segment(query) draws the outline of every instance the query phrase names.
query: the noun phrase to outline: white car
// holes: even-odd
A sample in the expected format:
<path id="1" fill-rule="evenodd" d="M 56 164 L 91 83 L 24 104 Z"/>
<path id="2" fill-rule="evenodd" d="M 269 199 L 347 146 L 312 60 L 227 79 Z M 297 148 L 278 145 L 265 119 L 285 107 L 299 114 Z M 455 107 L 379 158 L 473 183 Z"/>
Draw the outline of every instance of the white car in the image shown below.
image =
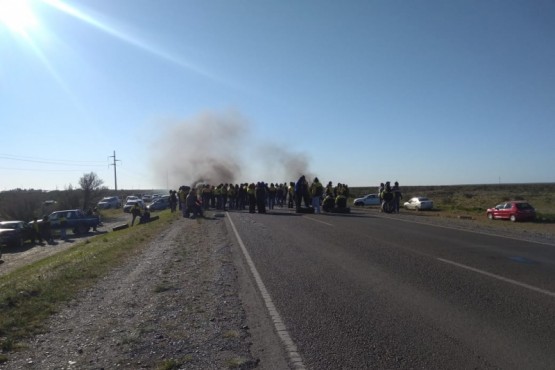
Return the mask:
<path id="1" fill-rule="evenodd" d="M 102 209 L 116 208 L 120 208 L 121 206 L 121 201 L 119 197 L 115 196 L 108 196 L 110 197 L 105 197 L 97 203 L 97 208 Z"/>
<path id="2" fill-rule="evenodd" d="M 421 197 L 414 197 L 409 200 L 409 201 L 404 203 L 404 207 L 407 209 L 410 209 L 418 211 L 421 210 L 428 210 L 433 209 L 433 201 L 427 198 L 428 197 L 423 197 L 419 196 Z"/>
<path id="3" fill-rule="evenodd" d="M 143 200 L 137 196 L 133 195 L 130 195 L 126 197 L 125 202 L 126 203 L 132 200 Z"/>
<path id="4" fill-rule="evenodd" d="M 354 199 L 353 204 L 355 206 L 363 206 L 376 205 L 380 205 L 380 199 L 379 194 L 370 194 L 363 196 L 364 197 Z"/>
<path id="5" fill-rule="evenodd" d="M 131 199 L 124 205 L 123 210 L 125 213 L 129 213 L 131 212 L 131 208 L 137 203 L 142 211 L 145 209 L 145 205 L 142 199 Z"/>

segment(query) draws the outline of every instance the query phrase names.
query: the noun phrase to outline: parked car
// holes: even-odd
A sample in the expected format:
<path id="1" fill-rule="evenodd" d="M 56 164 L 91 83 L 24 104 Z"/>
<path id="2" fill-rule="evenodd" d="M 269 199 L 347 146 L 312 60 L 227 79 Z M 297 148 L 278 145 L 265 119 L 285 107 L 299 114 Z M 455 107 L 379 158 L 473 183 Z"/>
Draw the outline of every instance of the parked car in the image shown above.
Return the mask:
<path id="1" fill-rule="evenodd" d="M 107 196 L 109 197 L 105 197 L 98 202 L 97 204 L 97 208 L 101 209 L 120 208 L 121 208 L 121 201 L 119 197 L 115 196 Z"/>
<path id="2" fill-rule="evenodd" d="M 370 194 L 363 196 L 364 197 L 354 199 L 353 204 L 355 206 L 361 206 L 376 205 L 380 205 L 380 199 L 379 194 Z"/>
<path id="3" fill-rule="evenodd" d="M 487 209 L 486 213 L 488 218 L 491 220 L 496 219 L 508 219 L 514 222 L 518 221 L 533 220 L 536 218 L 536 212 L 534 208 L 526 201 L 510 201 L 501 203 L 492 208 Z"/>
<path id="4" fill-rule="evenodd" d="M 98 215 L 89 215 L 79 209 L 75 209 L 71 210 L 62 210 L 53 212 L 47 217 L 50 224 L 50 228 L 54 230 L 62 228 L 62 218 L 65 218 L 65 229 L 70 230 L 75 234 L 82 234 L 86 233 L 91 229 L 96 230 L 100 225 L 100 219 Z M 44 222 L 44 218 L 37 221 L 40 225 Z M 33 225 L 34 221 L 30 221 L 29 225 Z"/>
<path id="5" fill-rule="evenodd" d="M 151 202 L 152 200 L 152 195 L 150 194 L 145 194 L 142 196 L 142 200 L 146 203 Z"/>
<path id="6" fill-rule="evenodd" d="M 155 211 L 162 210 L 166 209 L 170 207 L 169 196 L 163 196 L 158 198 L 146 207 L 151 211 Z"/>
<path id="7" fill-rule="evenodd" d="M 141 211 L 145 209 L 145 205 L 142 199 L 132 199 L 130 200 L 124 205 L 123 210 L 126 213 L 130 213 L 131 211 L 131 209 L 136 203 L 139 204 Z"/>
<path id="8" fill-rule="evenodd" d="M 420 211 L 418 210 L 428 210 L 433 209 L 433 201 L 429 199 L 426 197 L 419 196 L 417 197 L 413 197 L 403 204 L 405 209 Z"/>
<path id="9" fill-rule="evenodd" d="M 4 221 L 0 222 L 0 246 L 3 245 L 19 247 L 23 245 L 27 240 L 31 240 L 33 235 L 33 230 L 25 221 Z"/>
<path id="10" fill-rule="evenodd" d="M 140 200 L 142 199 L 135 195 L 130 195 L 126 197 L 125 203 L 126 205 L 129 201 L 134 200 Z"/>

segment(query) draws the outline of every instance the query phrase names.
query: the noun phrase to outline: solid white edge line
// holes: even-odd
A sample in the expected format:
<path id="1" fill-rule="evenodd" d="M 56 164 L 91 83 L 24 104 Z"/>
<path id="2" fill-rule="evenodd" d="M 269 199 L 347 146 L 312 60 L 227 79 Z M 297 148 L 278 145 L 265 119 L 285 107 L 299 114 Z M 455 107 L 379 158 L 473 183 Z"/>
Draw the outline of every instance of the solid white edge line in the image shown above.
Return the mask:
<path id="1" fill-rule="evenodd" d="M 272 301 L 271 297 L 266 288 L 239 234 L 228 212 L 226 212 L 227 218 L 230 222 L 243 254 L 254 278 L 274 325 L 278 335 L 280 338 L 292 364 L 295 369 L 304 370 L 306 369 L 295 344 L 291 338 L 281 317 Z"/>
<path id="2" fill-rule="evenodd" d="M 439 261 L 459 267 L 465 269 L 493 278 L 509 283 L 531 290 L 540 293 L 553 297 L 555 297 L 555 292 L 548 291 L 534 286 L 511 279 L 485 271 L 465 265 L 452 261 L 441 258 L 437 258 Z"/>

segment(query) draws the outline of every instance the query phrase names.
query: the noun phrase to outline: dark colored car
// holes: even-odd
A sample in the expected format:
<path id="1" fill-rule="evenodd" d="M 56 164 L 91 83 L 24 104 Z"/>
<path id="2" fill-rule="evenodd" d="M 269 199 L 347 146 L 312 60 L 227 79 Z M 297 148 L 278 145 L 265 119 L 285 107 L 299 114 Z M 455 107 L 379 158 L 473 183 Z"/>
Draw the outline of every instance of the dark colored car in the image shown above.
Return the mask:
<path id="1" fill-rule="evenodd" d="M 19 247 L 23 245 L 27 240 L 31 240 L 33 235 L 33 230 L 26 222 L 22 221 L 2 221 L 0 224 L 0 245 L 5 245 Z"/>
<path id="2" fill-rule="evenodd" d="M 501 203 L 492 208 L 487 209 L 487 216 L 490 220 L 497 219 L 508 219 L 514 222 L 519 221 L 533 220 L 536 218 L 536 214 L 535 210 L 528 202 L 524 201 L 510 201 Z"/>
<path id="3" fill-rule="evenodd" d="M 164 210 L 170 207 L 169 198 L 169 196 L 164 196 L 155 200 L 149 205 L 146 207 L 150 210 L 148 211 L 153 211 Z"/>

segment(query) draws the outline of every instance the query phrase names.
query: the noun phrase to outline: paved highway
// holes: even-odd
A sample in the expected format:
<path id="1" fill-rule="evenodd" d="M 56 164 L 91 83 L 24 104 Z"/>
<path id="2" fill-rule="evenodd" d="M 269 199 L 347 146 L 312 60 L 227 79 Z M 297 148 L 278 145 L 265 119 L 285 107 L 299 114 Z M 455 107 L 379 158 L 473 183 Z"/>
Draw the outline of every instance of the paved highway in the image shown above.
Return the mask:
<path id="1" fill-rule="evenodd" d="M 229 220 L 253 263 L 267 292 L 267 298 L 274 306 L 303 365 L 311 369 L 555 369 L 555 246 L 423 224 L 389 215 L 356 211 L 348 215 L 302 215 L 283 210 L 264 215 L 229 212 Z"/>

